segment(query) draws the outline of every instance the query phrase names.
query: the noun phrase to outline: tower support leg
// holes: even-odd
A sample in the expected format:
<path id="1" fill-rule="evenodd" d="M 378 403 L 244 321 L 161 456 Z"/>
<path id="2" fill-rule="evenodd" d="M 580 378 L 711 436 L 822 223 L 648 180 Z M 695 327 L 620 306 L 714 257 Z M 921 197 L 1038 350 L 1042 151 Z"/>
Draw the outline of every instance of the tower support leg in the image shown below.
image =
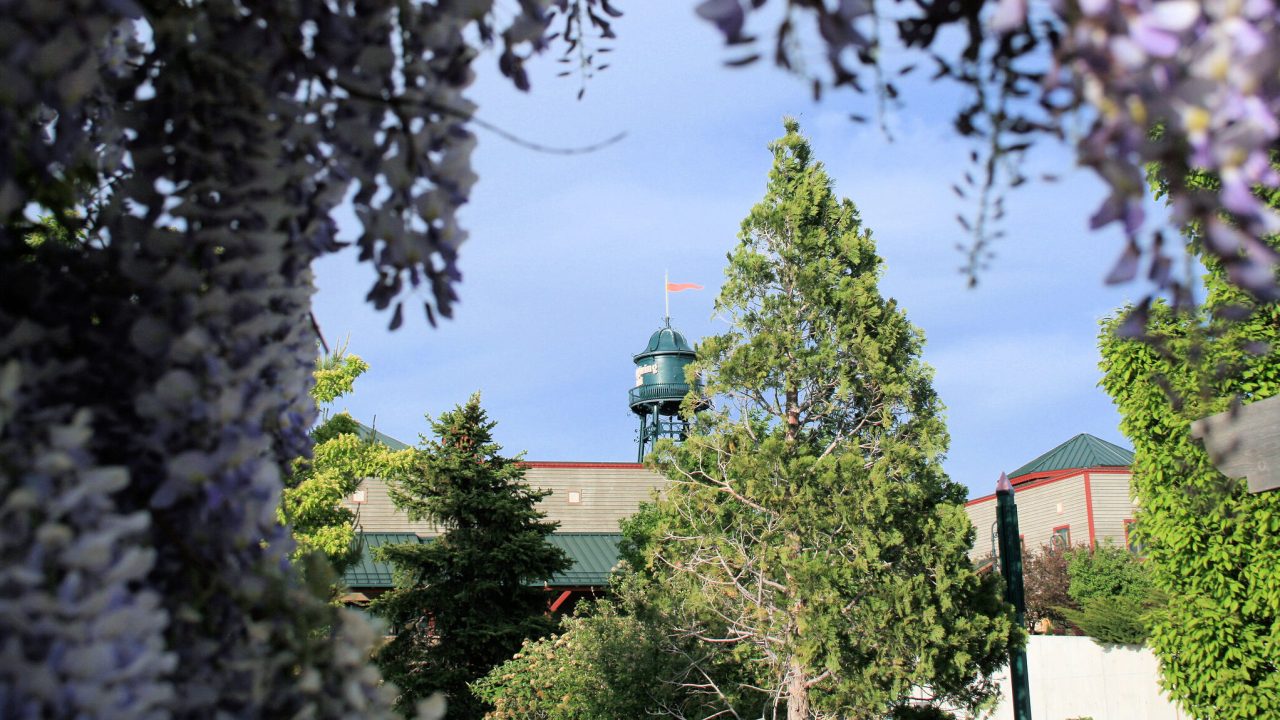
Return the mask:
<path id="1" fill-rule="evenodd" d="M 643 462 L 647 440 L 647 429 L 646 424 L 647 416 L 642 414 L 640 417 L 640 427 L 638 441 L 638 449 L 637 462 Z"/>

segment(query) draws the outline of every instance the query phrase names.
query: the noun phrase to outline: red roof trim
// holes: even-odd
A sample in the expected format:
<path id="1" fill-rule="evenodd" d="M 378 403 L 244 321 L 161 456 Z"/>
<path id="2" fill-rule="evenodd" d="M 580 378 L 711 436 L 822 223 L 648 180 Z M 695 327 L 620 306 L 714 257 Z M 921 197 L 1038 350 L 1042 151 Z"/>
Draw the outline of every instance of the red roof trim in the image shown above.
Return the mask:
<path id="1" fill-rule="evenodd" d="M 609 469 L 640 469 L 645 467 L 643 463 L 621 462 L 584 462 L 562 461 L 522 461 L 522 466 L 529 468 L 586 468 Z"/>
<path id="2" fill-rule="evenodd" d="M 1077 468 L 1063 471 L 1055 471 L 1054 473 L 1031 476 L 1014 486 L 1015 497 L 1021 492 L 1079 476 L 1083 472 Z M 994 493 L 970 500 L 965 503 L 966 508 L 980 503 L 994 500 L 996 496 Z"/>
<path id="3" fill-rule="evenodd" d="M 1040 472 L 1034 473 L 1028 473 L 1018 477 L 1010 479 L 1011 484 L 1015 486 L 1039 481 L 1047 479 L 1054 479 L 1074 475 L 1084 471 L 1080 468 L 1070 468 L 1058 470 Z"/>
<path id="4" fill-rule="evenodd" d="M 1080 473 L 1095 472 L 1121 472 L 1132 476 L 1131 466 L 1097 466 L 1089 468 L 1074 468 L 1042 473 L 1029 473 L 1011 480 L 1011 484 L 1015 485 L 1015 498 L 1017 492 L 1048 484 L 1073 477 Z M 984 502 L 993 500 L 997 496 L 993 493 L 969 500 L 965 504 L 965 508 Z"/>
<path id="5" fill-rule="evenodd" d="M 1103 466 L 1092 466 L 1085 468 L 1068 468 L 1052 471 L 1025 473 L 1027 474 L 1009 479 L 1012 484 L 1016 484 L 1028 482 L 1046 477 L 1054 477 L 1064 474 L 1072 474 L 1082 472 L 1086 470 L 1096 472 L 1123 472 L 1132 474 L 1130 466 L 1122 466 L 1107 465 Z"/>

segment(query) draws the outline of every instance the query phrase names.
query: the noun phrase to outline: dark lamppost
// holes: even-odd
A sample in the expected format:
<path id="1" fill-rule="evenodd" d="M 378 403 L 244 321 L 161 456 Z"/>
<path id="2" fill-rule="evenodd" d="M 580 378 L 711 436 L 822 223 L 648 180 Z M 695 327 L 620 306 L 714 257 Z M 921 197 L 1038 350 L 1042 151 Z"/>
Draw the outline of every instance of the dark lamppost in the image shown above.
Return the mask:
<path id="1" fill-rule="evenodd" d="M 1006 475 L 1002 473 L 996 487 L 998 548 L 1000 571 L 1005 580 L 1005 599 L 1015 606 L 1017 625 L 1025 627 L 1025 598 L 1023 578 L 1021 544 L 1014 490 Z M 1010 653 L 1010 668 L 1015 720 L 1031 720 L 1027 662 L 1025 649 L 1019 648 Z"/>

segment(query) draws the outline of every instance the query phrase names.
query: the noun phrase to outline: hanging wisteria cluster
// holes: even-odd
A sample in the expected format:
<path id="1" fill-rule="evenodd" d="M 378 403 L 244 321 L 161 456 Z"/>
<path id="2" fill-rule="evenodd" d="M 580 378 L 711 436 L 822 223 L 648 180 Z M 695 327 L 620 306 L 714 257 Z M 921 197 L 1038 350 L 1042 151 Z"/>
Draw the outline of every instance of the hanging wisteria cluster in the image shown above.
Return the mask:
<path id="1" fill-rule="evenodd" d="M 307 393 L 317 342 L 309 317 L 313 258 L 337 247 L 332 211 L 348 197 L 363 223 L 359 249 L 378 274 L 369 298 L 381 308 L 395 303 L 405 285 L 428 288 L 427 316 L 450 313 L 458 247 L 465 236 L 455 217 L 476 179 L 468 159 L 476 141 L 465 125 L 474 107 L 464 97 L 478 43 L 498 45 L 501 70 L 525 88 L 523 62 L 544 47 L 556 4 L 525 0 L 496 27 L 488 0 L 433 4 L 343 0 L 207 0 L 189 4 L 122 0 L 0 1 L 0 518 L 0 718 L 370 718 L 387 716 L 396 693 L 367 662 L 377 633 L 359 618 L 326 604 L 327 587 L 306 587 L 289 567 L 290 537 L 275 521 L 283 467 L 307 451 L 315 409 Z M 596 18 L 596 2 L 582 2 L 579 11 Z"/>
<path id="2" fill-rule="evenodd" d="M 1280 8 L 1273 0 L 1165 0 L 1141 2 L 1086 0 L 1077 4 L 1057 3 L 1053 6 L 1065 28 L 1056 51 L 1067 77 L 1094 113 L 1093 123 L 1078 145 L 1079 159 L 1108 183 L 1112 194 L 1091 221 L 1094 227 L 1121 221 L 1130 242 L 1111 276 L 1112 281 L 1128 280 L 1138 272 L 1139 232 L 1144 227 L 1143 201 L 1151 193 L 1144 176 L 1147 163 L 1160 163 L 1169 184 L 1172 221 L 1178 226 L 1194 224 L 1207 249 L 1226 263 L 1232 281 L 1264 300 L 1280 299 L 1277 277 L 1277 254 L 1264 239 L 1280 230 L 1280 219 L 1263 198 L 1280 185 L 1271 157 L 1280 133 Z M 1170 261 L 1156 246 L 1148 277 L 1162 287 L 1171 286 Z M 1211 188 L 1185 181 L 1195 170 L 1208 172 L 1218 180 Z M 1020 13 L 1010 9 L 1006 18 L 1012 32 Z M 1016 6 L 1021 0 L 1003 0 L 1003 4 Z M 1162 132 L 1153 132 L 1154 123 L 1161 123 Z"/>
<path id="3" fill-rule="evenodd" d="M 1194 227 L 1206 248 L 1226 264 L 1233 281 L 1259 299 L 1280 299 L 1277 254 L 1266 239 L 1280 230 L 1280 220 L 1265 201 L 1280 188 L 1272 157 L 1280 135 L 1280 7 L 1272 0 L 1056 0 L 1033 6 L 1026 0 L 917 0 L 893 3 L 858 0 L 816 3 L 786 0 L 784 18 L 776 32 L 775 63 L 809 78 L 817 92 L 828 85 L 878 92 L 881 99 L 897 100 L 898 69 L 885 67 L 881 30 L 892 27 L 908 59 L 900 73 L 914 70 L 913 51 L 920 51 L 935 64 L 936 79 L 950 78 L 970 87 L 972 100 L 955 119 L 959 133 L 985 138 L 986 155 L 970 178 L 974 193 L 957 185 L 957 193 L 979 199 L 978 218 L 963 223 L 977 235 L 970 262 L 981 262 L 994 220 L 1003 212 L 998 202 L 987 205 L 1002 173 L 1007 186 L 1022 183 L 1015 159 L 1039 134 L 1066 138 L 1066 123 L 1084 119 L 1086 130 L 1075 140 L 1079 161 L 1094 170 L 1111 192 L 1090 222 L 1094 228 L 1122 222 L 1128 241 L 1107 282 L 1131 281 L 1144 267 L 1155 292 L 1165 291 L 1180 305 L 1190 300 L 1186 279 L 1171 272 L 1172 260 L 1160 228 L 1144 217 L 1143 202 L 1152 192 L 1146 176 L 1153 162 L 1162 168 L 1175 227 Z M 715 24 L 730 45 L 753 47 L 748 20 L 766 1 L 706 0 L 698 5 L 698 13 Z M 825 73 L 806 65 L 799 29 L 805 16 L 812 16 L 825 50 Z M 951 27 L 963 41 L 959 45 L 936 42 Z M 750 50 L 735 63 L 755 59 Z"/>

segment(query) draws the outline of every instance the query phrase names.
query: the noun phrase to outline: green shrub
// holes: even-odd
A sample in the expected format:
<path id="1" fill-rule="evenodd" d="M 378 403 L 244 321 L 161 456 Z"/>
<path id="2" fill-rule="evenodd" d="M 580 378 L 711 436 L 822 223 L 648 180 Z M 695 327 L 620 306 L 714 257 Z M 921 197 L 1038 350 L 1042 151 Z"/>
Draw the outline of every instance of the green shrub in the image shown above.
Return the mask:
<path id="1" fill-rule="evenodd" d="M 1123 596 L 1105 596 L 1087 599 L 1080 610 L 1063 609 L 1066 619 L 1101 644 L 1144 644 L 1150 634 L 1147 619 L 1148 609 L 1143 601 Z"/>
<path id="2" fill-rule="evenodd" d="M 1065 606 L 1058 608 L 1068 622 L 1087 635 L 1104 644 L 1144 644 L 1150 636 L 1150 612 L 1164 603 L 1154 590 L 1147 565 L 1125 549 L 1104 544 L 1092 549 L 1081 547 L 1067 552 L 1067 571 L 1070 578 L 1068 593 L 1076 607 Z"/>
<path id="3" fill-rule="evenodd" d="M 564 619 L 560 632 L 538 641 L 526 641 L 517 654 L 471 686 L 473 693 L 494 707 L 486 716 L 487 720 L 617 720 L 621 718 L 642 718 L 668 701 L 674 690 L 664 679 L 675 676 L 673 657 L 663 652 L 661 635 L 636 616 L 623 614 L 612 602 L 598 601 L 585 614 Z"/>
<path id="4" fill-rule="evenodd" d="M 1103 544 L 1091 549 L 1082 546 L 1067 552 L 1067 571 L 1070 578 L 1068 592 L 1075 602 L 1081 604 L 1094 598 L 1120 596 L 1138 599 L 1146 598 L 1150 594 L 1151 583 L 1149 570 L 1144 563 L 1125 548 Z"/>

